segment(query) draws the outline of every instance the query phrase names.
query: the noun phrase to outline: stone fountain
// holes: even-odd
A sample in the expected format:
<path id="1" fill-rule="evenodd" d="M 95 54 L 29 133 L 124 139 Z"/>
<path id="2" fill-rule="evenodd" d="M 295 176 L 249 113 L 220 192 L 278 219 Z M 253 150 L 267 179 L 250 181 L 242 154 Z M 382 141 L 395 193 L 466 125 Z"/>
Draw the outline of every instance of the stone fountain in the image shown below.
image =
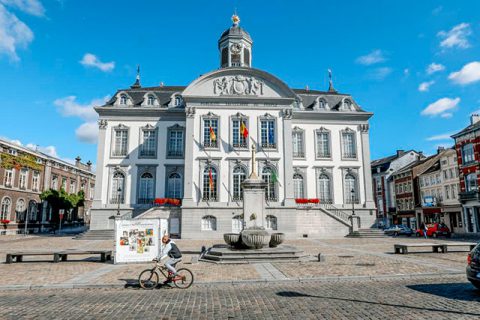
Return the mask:
<path id="1" fill-rule="evenodd" d="M 252 146 L 251 175 L 242 183 L 243 191 L 243 230 L 239 233 L 228 233 L 224 234 L 224 240 L 228 246 L 227 248 L 220 246 L 215 246 L 207 251 L 202 260 L 207 261 L 221 263 L 248 263 L 252 261 L 269 261 L 273 259 L 288 261 L 297 260 L 301 257 L 300 252 L 296 248 L 289 246 L 284 246 L 278 247 L 285 239 L 285 233 L 270 233 L 266 230 L 265 193 L 266 183 L 257 176 L 255 169 L 256 165 L 255 156 L 255 146 Z"/>

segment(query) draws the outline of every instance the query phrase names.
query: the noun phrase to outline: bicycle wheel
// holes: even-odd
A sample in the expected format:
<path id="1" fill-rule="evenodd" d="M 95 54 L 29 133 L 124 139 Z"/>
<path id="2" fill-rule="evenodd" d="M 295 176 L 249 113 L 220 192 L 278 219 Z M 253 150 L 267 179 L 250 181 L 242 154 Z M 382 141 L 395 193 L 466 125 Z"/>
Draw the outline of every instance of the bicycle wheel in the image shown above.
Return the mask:
<path id="1" fill-rule="evenodd" d="M 143 271 L 142 271 L 139 277 L 139 284 L 141 288 L 146 289 L 153 289 L 158 286 L 159 280 L 159 276 L 155 269 L 147 269 Z"/>
<path id="2" fill-rule="evenodd" d="M 173 280 L 174 283 L 176 287 L 182 289 L 186 289 L 190 287 L 193 283 L 194 279 L 193 273 L 188 269 L 184 268 L 182 268 L 177 270 L 177 275 Z"/>

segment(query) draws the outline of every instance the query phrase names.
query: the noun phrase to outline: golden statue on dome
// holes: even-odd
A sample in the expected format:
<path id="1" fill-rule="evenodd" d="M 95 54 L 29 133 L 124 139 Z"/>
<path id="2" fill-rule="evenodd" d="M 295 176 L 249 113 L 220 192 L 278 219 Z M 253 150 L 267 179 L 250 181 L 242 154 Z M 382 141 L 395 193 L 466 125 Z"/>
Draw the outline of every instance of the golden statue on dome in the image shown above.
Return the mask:
<path id="1" fill-rule="evenodd" d="M 240 20 L 239 16 L 235 13 L 234 15 L 233 13 L 231 20 L 232 18 L 233 25 L 236 26 L 239 24 Z"/>

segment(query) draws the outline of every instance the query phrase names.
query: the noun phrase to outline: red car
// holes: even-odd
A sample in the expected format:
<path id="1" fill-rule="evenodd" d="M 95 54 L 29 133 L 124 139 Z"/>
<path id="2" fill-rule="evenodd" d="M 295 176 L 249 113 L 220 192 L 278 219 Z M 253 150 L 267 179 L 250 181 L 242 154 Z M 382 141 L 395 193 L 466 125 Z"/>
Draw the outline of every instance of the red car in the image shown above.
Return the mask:
<path id="1" fill-rule="evenodd" d="M 427 227 L 427 237 L 431 237 L 436 238 L 439 236 L 451 237 L 451 232 L 447 226 L 443 223 L 435 223 L 433 224 L 428 224 Z M 417 229 L 416 234 L 417 237 L 423 237 L 424 235 L 424 230 L 422 229 Z"/>

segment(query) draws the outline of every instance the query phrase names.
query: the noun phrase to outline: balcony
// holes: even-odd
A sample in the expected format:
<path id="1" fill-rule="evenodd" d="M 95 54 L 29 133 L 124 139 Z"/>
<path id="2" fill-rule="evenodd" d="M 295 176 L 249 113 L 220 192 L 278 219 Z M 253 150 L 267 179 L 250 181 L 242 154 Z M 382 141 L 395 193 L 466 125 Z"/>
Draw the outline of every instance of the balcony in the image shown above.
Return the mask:
<path id="1" fill-rule="evenodd" d="M 239 149 L 247 149 L 247 144 L 246 142 L 242 142 L 238 143 L 234 142 L 233 144 L 232 142 L 233 147 Z"/>
<path id="2" fill-rule="evenodd" d="M 480 198 L 478 190 L 473 190 L 475 191 L 470 191 L 460 192 L 459 195 L 459 201 L 463 202 L 465 201 L 480 200 Z"/>
<path id="3" fill-rule="evenodd" d="M 206 148 L 218 148 L 218 144 L 217 141 L 206 141 L 203 143 L 203 147 Z"/>
<path id="4" fill-rule="evenodd" d="M 263 149 L 275 149 L 276 147 L 276 143 L 262 143 L 261 145 Z"/>

